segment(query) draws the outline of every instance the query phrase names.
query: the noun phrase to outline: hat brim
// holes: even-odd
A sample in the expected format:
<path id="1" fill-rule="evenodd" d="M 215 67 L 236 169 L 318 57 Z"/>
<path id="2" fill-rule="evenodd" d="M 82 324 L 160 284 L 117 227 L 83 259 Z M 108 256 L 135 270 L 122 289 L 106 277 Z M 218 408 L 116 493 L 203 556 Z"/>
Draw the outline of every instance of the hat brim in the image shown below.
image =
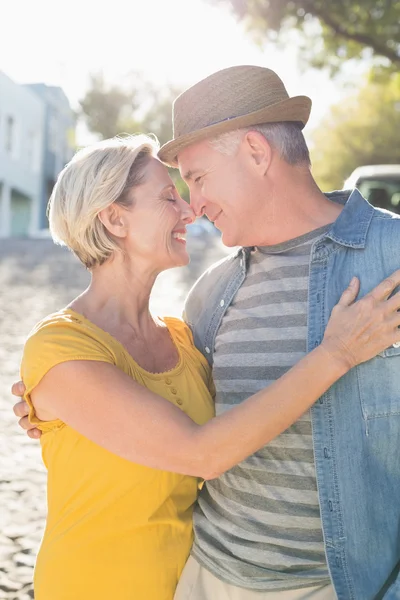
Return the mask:
<path id="1" fill-rule="evenodd" d="M 158 153 L 159 159 L 168 166 L 177 167 L 178 163 L 177 156 L 183 149 L 190 145 L 208 138 L 215 137 L 223 133 L 237 129 L 265 123 L 284 122 L 299 122 L 303 128 L 308 121 L 311 109 L 311 99 L 305 96 L 295 96 L 279 102 L 254 112 L 244 115 L 227 119 L 218 123 L 202 128 L 181 136 L 164 144 L 160 149 Z"/>

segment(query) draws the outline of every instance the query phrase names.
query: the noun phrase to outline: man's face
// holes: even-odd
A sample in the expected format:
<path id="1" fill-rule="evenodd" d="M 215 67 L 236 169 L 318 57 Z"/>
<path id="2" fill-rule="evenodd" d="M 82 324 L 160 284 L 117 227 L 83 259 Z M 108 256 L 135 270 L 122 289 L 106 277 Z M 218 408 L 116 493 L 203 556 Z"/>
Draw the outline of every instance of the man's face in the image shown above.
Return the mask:
<path id="1" fill-rule="evenodd" d="M 247 245 L 252 245 L 251 237 L 259 215 L 257 198 L 258 194 L 254 193 L 257 182 L 251 162 L 246 153 L 246 148 L 241 144 L 234 156 L 228 156 L 217 151 L 205 140 L 188 147 L 181 151 L 178 156 L 179 169 L 182 177 L 189 187 L 191 206 L 197 216 L 206 215 L 222 233 L 222 241 L 226 246 Z"/>

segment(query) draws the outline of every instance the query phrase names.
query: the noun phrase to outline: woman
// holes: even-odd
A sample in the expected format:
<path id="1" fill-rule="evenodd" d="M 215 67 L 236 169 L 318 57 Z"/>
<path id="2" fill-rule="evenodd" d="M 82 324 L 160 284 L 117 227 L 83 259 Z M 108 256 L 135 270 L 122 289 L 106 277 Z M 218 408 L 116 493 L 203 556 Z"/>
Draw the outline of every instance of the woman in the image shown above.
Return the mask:
<path id="1" fill-rule="evenodd" d="M 355 364 L 367 360 L 399 339 L 399 296 L 387 300 L 398 281 L 384 282 L 367 298 L 352 305 L 358 290 L 356 282 L 344 293 L 330 320 L 322 343 L 278 381 L 220 417 L 213 418 L 213 387 L 207 362 L 195 348 L 189 329 L 180 320 L 155 318 L 149 312 L 149 296 L 156 277 L 163 270 L 188 263 L 184 228 L 194 219 L 191 209 L 179 196 L 165 168 L 155 157 L 156 145 L 151 139 L 141 136 L 130 139 L 109 140 L 80 151 L 60 174 L 50 201 L 49 223 L 54 239 L 68 246 L 92 273 L 89 288 L 65 308 L 41 321 L 32 331 L 25 345 L 21 373 L 26 387 L 25 398 L 30 407 L 30 421 L 42 431 L 43 458 L 48 470 L 48 518 L 35 572 L 35 600 L 171 600 L 192 541 L 191 517 L 200 478 L 214 478 L 257 450 L 293 423 L 323 392 Z M 384 322 L 378 334 L 375 322 Z"/>

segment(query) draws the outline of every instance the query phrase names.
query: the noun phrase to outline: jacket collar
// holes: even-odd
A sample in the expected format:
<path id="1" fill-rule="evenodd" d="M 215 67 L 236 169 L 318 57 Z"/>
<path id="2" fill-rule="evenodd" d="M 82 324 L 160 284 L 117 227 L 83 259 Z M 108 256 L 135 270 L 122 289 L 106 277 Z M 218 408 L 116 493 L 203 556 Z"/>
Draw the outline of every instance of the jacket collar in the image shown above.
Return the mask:
<path id="1" fill-rule="evenodd" d="M 323 238 L 328 238 L 341 245 L 356 248 L 364 248 L 368 231 L 375 209 L 361 194 L 356 187 L 352 190 L 343 190 L 325 193 L 325 196 L 332 201 L 342 204 L 344 208 L 330 229 L 324 234 Z M 237 256 L 244 252 L 247 259 L 254 247 L 240 247 L 233 256 Z"/>
<path id="2" fill-rule="evenodd" d="M 356 187 L 354 190 L 338 191 L 325 194 L 327 198 L 344 205 L 344 208 L 330 229 L 324 236 L 341 245 L 357 248 L 364 248 L 368 231 L 374 212 L 374 207 L 368 203 Z"/>

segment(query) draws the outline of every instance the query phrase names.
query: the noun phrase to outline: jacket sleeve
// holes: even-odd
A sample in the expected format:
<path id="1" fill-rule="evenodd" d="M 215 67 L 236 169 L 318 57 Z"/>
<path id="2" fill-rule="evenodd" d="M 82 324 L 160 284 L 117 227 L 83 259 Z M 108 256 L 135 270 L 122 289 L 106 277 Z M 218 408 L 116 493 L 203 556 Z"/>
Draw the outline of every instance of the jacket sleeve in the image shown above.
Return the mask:
<path id="1" fill-rule="evenodd" d="M 215 321 L 216 312 L 220 306 L 221 298 L 225 297 L 226 291 L 231 282 L 237 268 L 239 253 L 236 249 L 234 253 L 214 264 L 202 274 L 190 290 L 186 299 L 182 317 L 192 331 L 195 344 L 198 349 L 205 357 L 211 366 L 212 362 L 212 352 L 206 352 L 206 336 L 209 332 L 211 327 Z"/>

